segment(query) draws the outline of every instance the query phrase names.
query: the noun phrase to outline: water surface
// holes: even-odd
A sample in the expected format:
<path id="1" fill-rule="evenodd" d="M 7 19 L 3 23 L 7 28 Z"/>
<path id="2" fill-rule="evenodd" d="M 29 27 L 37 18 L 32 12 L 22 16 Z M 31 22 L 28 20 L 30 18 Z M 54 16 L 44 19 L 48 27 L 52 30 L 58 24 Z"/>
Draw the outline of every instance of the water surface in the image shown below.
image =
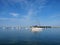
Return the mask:
<path id="1" fill-rule="evenodd" d="M 60 45 L 60 29 L 58 28 L 49 28 L 47 29 L 43 29 L 42 31 L 32 32 L 31 29 L 18 29 L 20 30 L 14 29 L 0 29 L 0 44 L 2 45 L 2 44 L 6 45 L 4 44 L 9 45 L 14 45 L 12 44 L 17 45 Z"/>

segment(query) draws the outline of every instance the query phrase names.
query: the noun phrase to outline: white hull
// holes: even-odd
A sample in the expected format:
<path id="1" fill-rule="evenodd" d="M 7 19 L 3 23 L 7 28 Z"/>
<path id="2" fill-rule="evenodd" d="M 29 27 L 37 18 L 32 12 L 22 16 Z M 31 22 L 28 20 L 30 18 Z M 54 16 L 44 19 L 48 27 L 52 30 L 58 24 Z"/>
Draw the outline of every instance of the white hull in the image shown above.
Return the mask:
<path id="1" fill-rule="evenodd" d="M 32 27 L 32 32 L 37 32 L 42 31 L 43 28 L 38 28 Z"/>

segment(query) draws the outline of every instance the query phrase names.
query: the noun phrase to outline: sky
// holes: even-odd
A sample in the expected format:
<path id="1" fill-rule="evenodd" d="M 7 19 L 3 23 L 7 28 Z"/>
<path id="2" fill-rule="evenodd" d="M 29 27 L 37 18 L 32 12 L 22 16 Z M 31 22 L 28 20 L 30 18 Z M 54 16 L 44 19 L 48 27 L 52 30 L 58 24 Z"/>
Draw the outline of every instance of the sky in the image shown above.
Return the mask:
<path id="1" fill-rule="evenodd" d="M 38 25 L 46 25 L 57 26 L 55 25 L 60 26 L 60 0 L 0 0 L 0 26 L 6 25 L 9 26 L 16 26 L 20 25 L 21 26 L 25 26 Z"/>

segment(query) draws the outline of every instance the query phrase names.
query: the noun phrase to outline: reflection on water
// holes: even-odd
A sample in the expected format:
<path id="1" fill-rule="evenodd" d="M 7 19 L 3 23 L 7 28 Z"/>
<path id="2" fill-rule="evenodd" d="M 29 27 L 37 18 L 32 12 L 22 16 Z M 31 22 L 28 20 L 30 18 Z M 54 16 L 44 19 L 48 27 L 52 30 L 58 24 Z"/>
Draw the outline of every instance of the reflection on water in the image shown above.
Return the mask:
<path id="1" fill-rule="evenodd" d="M 18 29 L 20 30 L 13 29 L 15 30 L 7 29 L 0 29 L 0 44 L 7 44 L 7 45 L 11 44 L 14 45 L 12 44 L 20 45 L 18 44 L 23 45 L 60 45 L 60 29 L 57 28 L 53 29 L 55 28 L 51 28 L 47 29 L 42 29 L 44 30 L 40 32 L 40 28 L 37 32 L 32 32 L 33 31 L 32 30 L 28 29 Z M 35 31 L 37 30 L 33 30 L 34 31 Z"/>

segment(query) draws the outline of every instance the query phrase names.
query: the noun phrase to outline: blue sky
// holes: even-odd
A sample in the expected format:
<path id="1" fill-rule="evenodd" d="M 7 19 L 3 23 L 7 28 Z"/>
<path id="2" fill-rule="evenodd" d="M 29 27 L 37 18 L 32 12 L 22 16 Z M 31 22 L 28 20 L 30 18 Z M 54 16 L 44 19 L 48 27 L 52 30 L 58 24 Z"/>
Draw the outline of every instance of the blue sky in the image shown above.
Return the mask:
<path id="1" fill-rule="evenodd" d="M 56 25 L 60 26 L 60 0 L 0 0 L 0 25 L 3 26 L 1 25 L 15 26 L 19 25 L 24 26 L 37 25 L 49 25 L 56 26 Z"/>

